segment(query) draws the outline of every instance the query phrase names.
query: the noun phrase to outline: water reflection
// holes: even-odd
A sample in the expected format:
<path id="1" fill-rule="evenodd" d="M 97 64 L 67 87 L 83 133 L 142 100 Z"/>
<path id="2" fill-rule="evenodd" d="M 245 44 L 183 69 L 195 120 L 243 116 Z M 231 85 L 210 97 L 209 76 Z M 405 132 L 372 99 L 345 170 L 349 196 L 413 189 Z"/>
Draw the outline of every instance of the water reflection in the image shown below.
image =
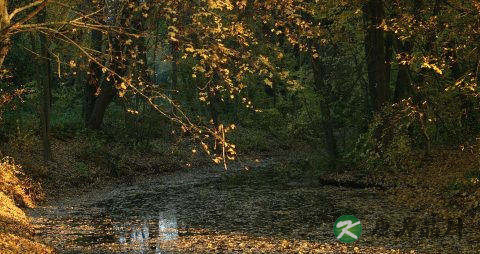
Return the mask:
<path id="1" fill-rule="evenodd" d="M 159 213 L 158 222 L 152 225 L 158 226 L 158 236 L 154 238 L 155 230 L 150 230 L 149 226 L 151 226 L 151 220 L 144 220 L 140 222 L 130 222 L 117 229 L 119 231 L 118 242 L 123 245 L 125 251 L 130 251 L 127 253 L 147 253 L 151 244 L 153 249 L 154 248 L 156 254 L 167 253 L 161 246 L 164 246 L 164 243 L 174 240 L 178 238 L 178 228 L 176 214 L 175 210 L 171 209 Z M 153 246 L 156 242 L 155 248 Z"/>
<path id="2" fill-rule="evenodd" d="M 159 214 L 159 218 L 158 225 L 159 233 L 158 240 L 161 241 L 167 241 L 174 240 L 178 238 L 178 229 L 176 216 L 174 210 L 169 210 L 171 211 L 162 212 Z"/>

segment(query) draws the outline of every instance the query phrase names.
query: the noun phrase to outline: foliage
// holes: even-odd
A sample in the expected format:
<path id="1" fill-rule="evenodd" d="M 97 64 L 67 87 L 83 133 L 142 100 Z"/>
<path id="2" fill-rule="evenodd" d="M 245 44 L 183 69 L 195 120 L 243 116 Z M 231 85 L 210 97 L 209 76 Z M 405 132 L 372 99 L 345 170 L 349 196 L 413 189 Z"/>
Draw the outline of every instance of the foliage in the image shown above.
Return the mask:
<path id="1" fill-rule="evenodd" d="M 31 195 L 33 190 L 33 186 L 29 183 L 21 169 L 21 167 L 13 163 L 13 159 L 6 157 L 8 158 L 4 158 L 0 164 L 0 191 L 8 197 L 16 202 L 18 206 L 27 207 L 34 207 L 33 197 Z"/>
<path id="2" fill-rule="evenodd" d="M 35 206 L 34 199 L 38 200 L 42 197 L 39 187 L 31 182 L 25 175 L 25 173 L 19 165 L 15 164 L 12 158 L 4 157 L 0 163 L 0 248 L 3 252 L 7 251 L 11 251 L 12 253 L 26 251 L 33 253 L 53 253 L 52 249 L 33 240 L 31 236 L 32 227 L 26 213 L 20 208 L 32 208 Z"/>

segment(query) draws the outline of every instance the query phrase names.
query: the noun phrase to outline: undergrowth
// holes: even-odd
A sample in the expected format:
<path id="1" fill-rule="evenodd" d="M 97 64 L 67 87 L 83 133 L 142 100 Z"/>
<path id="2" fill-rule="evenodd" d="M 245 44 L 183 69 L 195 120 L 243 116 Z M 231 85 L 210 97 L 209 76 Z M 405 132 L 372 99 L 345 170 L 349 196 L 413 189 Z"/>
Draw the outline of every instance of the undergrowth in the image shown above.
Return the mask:
<path id="1" fill-rule="evenodd" d="M 25 177 L 20 166 L 16 165 L 11 158 L 4 158 L 0 163 L 0 250 L 4 253 L 52 253 L 52 250 L 48 247 L 33 241 L 33 232 L 28 217 L 21 208 L 32 208 L 35 206 L 34 199 L 40 197 L 40 192 L 35 185 Z"/>

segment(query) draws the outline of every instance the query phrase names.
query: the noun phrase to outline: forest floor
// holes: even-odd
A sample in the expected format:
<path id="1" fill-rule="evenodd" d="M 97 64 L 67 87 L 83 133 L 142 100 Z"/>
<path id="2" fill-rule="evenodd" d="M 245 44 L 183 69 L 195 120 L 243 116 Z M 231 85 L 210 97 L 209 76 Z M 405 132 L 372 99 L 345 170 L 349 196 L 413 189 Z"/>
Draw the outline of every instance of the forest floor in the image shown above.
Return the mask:
<path id="1" fill-rule="evenodd" d="M 218 166 L 205 166 L 132 178 L 123 182 L 109 182 L 94 186 L 74 188 L 68 195 L 56 196 L 41 206 L 31 211 L 37 239 L 55 248 L 61 253 L 476 253 L 480 247 L 480 226 L 477 215 L 466 217 L 452 213 L 442 214 L 436 206 L 444 204 L 439 200 L 429 203 L 428 198 L 437 198 L 425 188 L 432 187 L 427 181 L 413 189 L 407 184 L 412 175 L 380 179 L 376 176 L 356 176 L 348 172 L 338 172 L 325 176 L 323 183 L 306 178 L 280 182 L 270 170 L 281 158 L 257 156 L 232 164 L 227 172 Z M 362 236 L 354 243 L 344 244 L 335 239 L 333 232 L 333 224 L 338 217 L 347 214 L 355 215 L 362 223 Z M 160 227 L 165 220 L 176 228 L 170 235 L 160 232 Z M 435 183 L 426 166 L 423 177 L 416 176 L 418 181 L 426 178 Z M 432 217 L 443 218 L 433 225 L 423 223 Z M 400 185 L 385 187 L 395 181 L 405 182 L 407 187 Z M 369 180 L 384 183 L 383 187 L 369 184 Z M 459 236 L 458 218 L 462 219 L 463 227 Z M 362 178 L 363 184 L 350 184 Z M 413 199 L 406 194 L 417 195 Z M 432 213 L 432 208 L 440 213 Z"/>
<path id="2" fill-rule="evenodd" d="M 30 194 L 24 190 L 34 186 L 24 180 L 19 173 L 20 168 L 7 159 L 0 160 L 0 253 L 4 254 L 17 253 L 52 253 L 53 249 L 39 242 L 35 242 L 33 238 L 34 231 L 29 219 L 22 207 L 35 207 Z"/>
<path id="3" fill-rule="evenodd" d="M 131 150 L 126 154 L 123 147 L 98 145 L 94 141 L 78 139 L 54 140 L 55 160 L 51 165 L 41 166 L 40 141 L 28 146 L 8 147 L 26 174 L 42 181 L 47 199 L 36 208 L 27 210 L 27 215 L 13 203 L 0 202 L 0 217 L 8 218 L 14 211 L 17 221 L 0 225 L 1 238 L 18 242 L 2 242 L 25 249 L 16 253 L 44 253 L 51 250 L 45 245 L 53 247 L 60 253 L 477 253 L 480 248 L 480 170 L 479 146 L 435 150 L 415 168 L 408 170 L 385 170 L 364 172 L 348 169 L 326 172 L 320 176 L 293 173 L 289 171 L 304 172 L 305 151 L 281 151 L 243 155 L 225 171 L 223 167 L 206 162 L 198 155 L 192 155 L 190 149 L 178 148 L 168 151 L 161 147 L 148 153 Z M 362 223 L 362 234 L 356 243 L 342 244 L 333 235 L 333 225 L 339 216 L 355 215 Z M 169 233 L 161 232 L 160 228 L 166 222 L 176 229 Z M 405 160 L 414 160 L 419 157 L 415 156 Z"/>
<path id="4" fill-rule="evenodd" d="M 33 240 L 33 228 L 27 216 L 24 211 L 17 207 L 13 200 L 8 197 L 2 192 L 0 192 L 0 253 L 4 254 L 17 253 L 53 253 L 53 249 L 37 241 L 37 242 Z"/>

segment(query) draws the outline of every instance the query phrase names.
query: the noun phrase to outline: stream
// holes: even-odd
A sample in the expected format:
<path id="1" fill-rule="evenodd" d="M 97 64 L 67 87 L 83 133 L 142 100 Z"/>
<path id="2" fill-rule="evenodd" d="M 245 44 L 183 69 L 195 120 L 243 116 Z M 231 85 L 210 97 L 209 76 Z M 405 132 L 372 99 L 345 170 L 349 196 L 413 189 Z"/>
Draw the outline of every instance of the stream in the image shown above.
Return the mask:
<path id="1" fill-rule="evenodd" d="M 438 249 L 457 251 L 463 246 L 454 236 L 433 241 L 428 239 L 382 237 L 372 233 L 379 218 L 402 218 L 405 214 L 411 215 L 412 211 L 391 203 L 384 196 L 381 191 L 369 188 L 357 189 L 335 186 L 312 185 L 295 182 L 283 184 L 250 178 L 228 178 L 229 174 L 241 176 L 245 166 L 241 165 L 226 172 L 220 166 L 171 172 L 145 178 L 131 183 L 117 184 L 87 191 L 79 195 L 66 195 L 30 211 L 38 240 L 52 246 L 60 253 L 285 253 L 416 253 L 437 253 L 428 251 L 421 252 L 417 249 L 420 243 L 433 250 Z M 346 214 L 356 215 L 361 221 L 363 229 L 362 235 L 355 244 L 342 244 L 333 236 L 332 225 L 338 217 Z M 475 235 L 476 229 L 465 228 L 465 234 Z M 267 166 L 273 162 L 266 160 L 260 163 Z M 467 246 L 468 237 L 461 240 Z M 255 170 L 255 165 L 249 165 L 250 170 Z"/>
<path id="2" fill-rule="evenodd" d="M 78 196 L 67 196 L 34 209 L 30 213 L 36 226 L 36 236 L 54 247 L 61 253 L 170 253 L 163 249 L 162 245 L 166 245 L 182 236 L 188 234 L 188 230 L 183 230 L 179 232 L 179 228 L 185 229 L 191 222 L 194 205 L 202 205 L 195 201 L 198 195 L 204 196 L 202 192 L 206 194 L 212 190 L 223 174 L 221 168 L 216 168 L 169 173 L 131 184 L 116 185 L 90 191 Z M 197 206 L 196 212 L 202 212 Z M 201 218 L 204 214 L 196 213 Z"/>

